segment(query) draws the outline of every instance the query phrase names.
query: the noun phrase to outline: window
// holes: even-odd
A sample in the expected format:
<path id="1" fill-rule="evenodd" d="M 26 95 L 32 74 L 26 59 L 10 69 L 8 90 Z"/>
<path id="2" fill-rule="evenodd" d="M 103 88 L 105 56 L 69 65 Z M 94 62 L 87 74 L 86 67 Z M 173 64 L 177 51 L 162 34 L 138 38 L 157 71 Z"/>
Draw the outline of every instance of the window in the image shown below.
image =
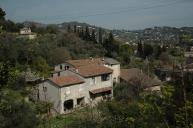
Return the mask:
<path id="1" fill-rule="evenodd" d="M 95 77 L 92 77 L 91 80 L 91 84 L 96 84 L 96 82 Z"/>
<path id="2" fill-rule="evenodd" d="M 46 92 L 47 92 L 47 87 L 43 87 L 43 91 Z"/>
<path id="3" fill-rule="evenodd" d="M 60 65 L 60 70 L 62 70 L 62 65 Z"/>
<path id="4" fill-rule="evenodd" d="M 68 70 L 69 68 L 69 66 L 65 66 L 65 70 Z"/>
<path id="5" fill-rule="evenodd" d="M 108 81 L 110 78 L 110 74 L 105 74 L 101 76 L 101 81 Z"/>
<path id="6" fill-rule="evenodd" d="M 60 72 L 58 72 L 58 76 L 60 76 Z"/>

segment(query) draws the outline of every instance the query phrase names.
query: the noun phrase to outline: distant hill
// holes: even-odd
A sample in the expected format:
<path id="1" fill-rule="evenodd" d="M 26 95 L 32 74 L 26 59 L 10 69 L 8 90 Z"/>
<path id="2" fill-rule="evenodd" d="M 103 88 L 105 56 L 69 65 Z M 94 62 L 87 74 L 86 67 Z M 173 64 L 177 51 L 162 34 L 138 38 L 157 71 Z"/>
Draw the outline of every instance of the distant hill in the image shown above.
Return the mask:
<path id="1" fill-rule="evenodd" d="M 30 26 L 34 25 L 37 27 L 45 27 L 49 25 L 51 25 L 57 27 L 60 31 L 65 32 L 67 31 L 69 25 L 73 30 L 75 24 L 78 28 L 85 28 L 86 26 L 90 28 L 91 29 L 95 29 L 97 35 L 98 33 L 98 29 L 101 28 L 103 33 L 103 35 L 105 35 L 111 31 L 112 31 L 113 34 L 115 38 L 124 42 L 139 42 L 137 41 L 142 40 L 145 42 L 165 42 L 170 43 L 175 42 L 173 43 L 179 42 L 179 36 L 184 35 L 189 35 L 193 37 L 193 27 L 180 27 L 182 28 L 170 27 L 166 26 L 162 27 L 158 27 L 148 28 L 141 30 L 112 30 L 85 23 L 81 23 L 76 21 L 69 22 L 65 22 L 58 24 L 46 24 L 30 21 L 26 21 L 22 23 Z"/>
<path id="2" fill-rule="evenodd" d="M 184 35 L 188 35 L 189 36 L 193 39 L 193 27 L 183 27 L 179 28 L 173 27 L 163 26 L 165 27 L 159 27 L 147 28 L 143 30 L 136 30 L 132 31 L 126 30 L 113 30 L 113 34 L 114 34 L 116 38 L 124 39 L 124 41 L 132 42 L 136 42 L 135 43 L 142 39 L 143 42 L 158 43 L 177 43 L 179 42 L 179 38 Z"/>

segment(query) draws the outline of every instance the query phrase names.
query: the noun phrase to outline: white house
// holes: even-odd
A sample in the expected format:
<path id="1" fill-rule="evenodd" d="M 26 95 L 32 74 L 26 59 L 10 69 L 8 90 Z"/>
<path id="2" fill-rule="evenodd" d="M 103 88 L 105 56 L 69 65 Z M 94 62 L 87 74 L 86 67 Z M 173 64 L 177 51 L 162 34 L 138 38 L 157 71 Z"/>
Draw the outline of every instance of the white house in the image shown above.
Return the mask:
<path id="1" fill-rule="evenodd" d="M 20 30 L 20 34 L 23 35 L 27 35 L 32 33 L 30 28 L 29 27 L 25 27 L 21 29 Z"/>
<path id="2" fill-rule="evenodd" d="M 21 29 L 20 30 L 20 37 L 31 39 L 35 39 L 36 38 L 36 34 L 34 33 L 32 33 L 31 29 L 29 27 L 25 27 Z"/>

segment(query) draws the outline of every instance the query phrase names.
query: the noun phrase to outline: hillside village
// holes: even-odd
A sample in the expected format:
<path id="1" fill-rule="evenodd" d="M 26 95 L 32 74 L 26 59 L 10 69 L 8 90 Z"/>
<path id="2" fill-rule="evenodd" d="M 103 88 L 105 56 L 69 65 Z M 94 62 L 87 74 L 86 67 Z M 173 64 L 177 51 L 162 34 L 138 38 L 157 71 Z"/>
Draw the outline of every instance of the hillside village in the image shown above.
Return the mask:
<path id="1" fill-rule="evenodd" d="M 132 32 L 117 30 L 109 30 L 98 27 L 76 22 L 53 25 L 43 25 L 32 22 L 24 23 L 16 23 L 5 19 L 5 13 L 0 7 L 2 13 L 0 20 L 0 120 L 0 127 L 5 128 L 13 127 L 24 128 L 61 128 L 65 127 L 72 128 L 88 128 L 92 127 L 97 128 L 125 128 L 129 127 L 134 128 L 147 128 L 151 127 L 164 128 L 191 128 L 193 125 L 193 101 L 192 97 L 193 85 L 193 57 L 192 28 L 187 27 L 178 29 L 166 27 L 157 27 L 150 29 L 146 29 L 141 32 Z M 135 33 L 135 38 L 129 38 Z"/>

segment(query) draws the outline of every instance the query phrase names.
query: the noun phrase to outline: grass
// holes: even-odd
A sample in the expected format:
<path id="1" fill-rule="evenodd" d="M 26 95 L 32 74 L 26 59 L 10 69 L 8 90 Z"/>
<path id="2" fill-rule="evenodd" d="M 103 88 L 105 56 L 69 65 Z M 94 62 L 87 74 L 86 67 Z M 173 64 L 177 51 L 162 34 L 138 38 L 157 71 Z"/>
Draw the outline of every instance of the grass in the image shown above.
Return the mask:
<path id="1" fill-rule="evenodd" d="M 85 109 L 80 109 L 82 110 L 78 110 L 70 114 L 55 116 L 57 117 L 52 117 L 52 118 L 48 120 L 50 121 L 43 122 L 45 121 L 41 121 L 40 126 L 39 124 L 38 128 L 68 128 L 68 125 L 73 122 L 73 119 L 77 116 L 81 114 L 84 110 Z"/>
<path id="2" fill-rule="evenodd" d="M 66 126 L 72 122 L 74 116 L 73 112 L 72 114 L 65 115 L 61 115 L 59 116 L 53 117 L 47 121 L 46 122 L 42 121 L 38 127 L 39 128 L 67 128 L 64 126 Z"/>

